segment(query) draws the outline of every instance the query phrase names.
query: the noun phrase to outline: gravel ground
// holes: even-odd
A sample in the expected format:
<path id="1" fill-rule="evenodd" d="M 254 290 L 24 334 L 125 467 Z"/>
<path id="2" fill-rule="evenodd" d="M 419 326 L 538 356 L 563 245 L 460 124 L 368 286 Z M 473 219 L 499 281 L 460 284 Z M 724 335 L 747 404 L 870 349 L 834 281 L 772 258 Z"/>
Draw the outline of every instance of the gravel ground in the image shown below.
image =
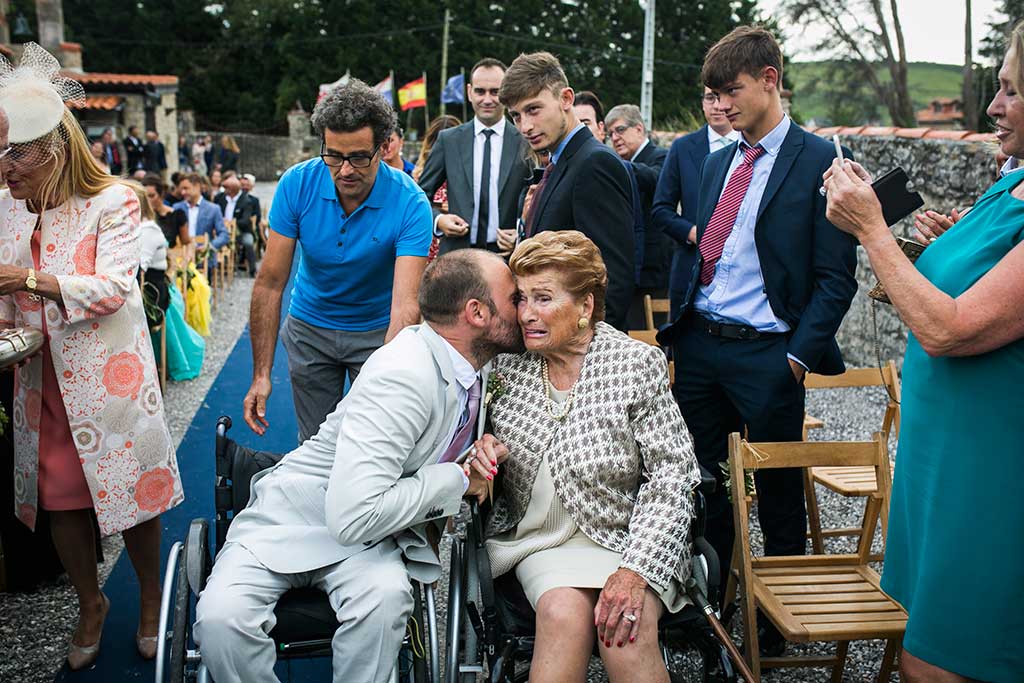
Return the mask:
<path id="1" fill-rule="evenodd" d="M 49 683 L 62 663 L 77 616 L 74 593 L 64 578 L 30 593 L 0 593 L 0 653 L 0 682 Z M 165 410 L 173 438 L 178 445 L 216 376 L 247 323 L 252 280 L 238 276 L 214 311 L 213 334 L 207 341 L 203 370 L 198 378 L 189 382 L 169 383 L 165 397 Z M 868 439 L 880 426 L 887 397 L 880 388 L 817 390 L 808 393 L 808 412 L 824 420 L 826 427 L 812 434 L 813 439 L 844 440 Z M 878 641 L 851 643 L 843 680 L 847 682 L 873 681 L 878 672 L 884 644 Z M 824 527 L 858 526 L 863 510 L 863 499 L 845 499 L 819 487 L 818 493 Z M 830 680 L 825 669 L 786 669 L 769 671 L 762 676 L 766 682 L 813 682 Z M 671 669 L 685 680 L 698 680 L 698 661 L 692 652 L 672 653 Z M 450 541 L 442 543 L 442 560 L 445 570 L 437 588 L 438 615 L 443 650 L 447 582 L 447 569 Z M 100 568 L 101 582 L 106 580 L 123 547 L 120 535 L 104 540 L 105 561 Z M 827 540 L 828 552 L 850 552 L 853 546 L 852 539 Z M 597 657 L 591 663 L 588 681 L 597 682 L 608 680 Z M 829 653 L 833 646 L 790 646 L 788 653 Z M 751 532 L 756 547 L 761 542 L 755 516 Z M 262 184 L 260 196 L 272 196 L 273 184 Z M 739 618 L 734 621 L 734 640 L 741 642 Z"/>

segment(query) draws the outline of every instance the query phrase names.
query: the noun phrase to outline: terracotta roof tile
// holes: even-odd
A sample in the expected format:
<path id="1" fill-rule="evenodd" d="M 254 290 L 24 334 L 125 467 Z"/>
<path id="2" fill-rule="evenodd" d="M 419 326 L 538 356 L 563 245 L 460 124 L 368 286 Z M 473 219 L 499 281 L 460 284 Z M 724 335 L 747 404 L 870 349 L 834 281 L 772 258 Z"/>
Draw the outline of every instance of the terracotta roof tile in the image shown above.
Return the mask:
<path id="1" fill-rule="evenodd" d="M 858 126 L 854 127 L 843 127 L 839 130 L 839 134 L 844 135 L 859 135 L 863 131 L 866 126 Z"/>
<path id="2" fill-rule="evenodd" d="M 860 135 L 871 136 L 890 136 L 894 134 L 897 129 L 895 127 L 877 126 L 866 126 L 860 133 Z"/>
<path id="3" fill-rule="evenodd" d="M 168 75 L 122 74 L 89 72 L 85 73 L 68 71 L 64 70 L 61 74 L 73 79 L 84 85 L 119 85 L 140 86 L 177 86 L 179 81 L 178 76 Z"/>
<path id="4" fill-rule="evenodd" d="M 825 127 L 817 129 L 814 133 L 820 136 L 828 137 L 839 132 L 843 128 L 839 126 L 832 126 L 830 127 Z"/>
<path id="5" fill-rule="evenodd" d="M 930 129 L 918 127 L 916 128 L 897 128 L 894 132 L 895 137 L 911 138 L 923 138 Z"/>
<path id="6" fill-rule="evenodd" d="M 72 106 L 73 108 L 87 110 L 96 110 L 111 111 L 117 109 L 124 101 L 123 97 L 111 95 L 86 95 L 84 106 L 78 107 Z"/>
<path id="7" fill-rule="evenodd" d="M 963 139 L 966 141 L 989 142 L 996 142 L 997 140 L 996 136 L 992 133 L 971 133 Z"/>

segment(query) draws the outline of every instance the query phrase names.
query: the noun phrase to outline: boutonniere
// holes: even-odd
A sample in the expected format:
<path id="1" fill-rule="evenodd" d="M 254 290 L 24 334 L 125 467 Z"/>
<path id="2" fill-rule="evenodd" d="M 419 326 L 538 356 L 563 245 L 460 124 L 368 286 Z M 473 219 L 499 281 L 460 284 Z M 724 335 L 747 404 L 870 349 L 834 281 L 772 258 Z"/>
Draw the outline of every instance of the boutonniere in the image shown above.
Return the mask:
<path id="1" fill-rule="evenodd" d="M 493 372 L 489 374 L 485 393 L 484 402 L 485 408 L 490 407 L 493 402 L 501 398 L 507 391 L 503 376 L 497 372 Z"/>

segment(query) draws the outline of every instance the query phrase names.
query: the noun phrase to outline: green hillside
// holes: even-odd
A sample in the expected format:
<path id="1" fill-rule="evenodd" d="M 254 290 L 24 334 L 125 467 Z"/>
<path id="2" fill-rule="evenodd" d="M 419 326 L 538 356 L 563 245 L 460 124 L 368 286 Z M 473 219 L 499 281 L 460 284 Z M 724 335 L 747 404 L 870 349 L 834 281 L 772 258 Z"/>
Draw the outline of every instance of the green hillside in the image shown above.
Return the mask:
<path id="1" fill-rule="evenodd" d="M 960 66 L 922 62 L 908 64 L 908 80 L 915 111 L 924 108 L 932 99 L 940 97 L 960 97 L 962 75 Z M 828 90 L 828 84 L 822 80 L 826 70 L 827 62 L 790 63 L 787 68 L 793 84 L 793 106 L 796 113 L 806 121 L 813 119 L 822 123 L 826 117 L 826 105 L 825 94 Z M 880 105 L 881 123 L 886 126 L 891 122 L 884 107 Z M 888 73 L 882 66 L 876 70 L 884 80 L 888 80 Z M 846 121 L 840 123 L 867 123 Z"/>

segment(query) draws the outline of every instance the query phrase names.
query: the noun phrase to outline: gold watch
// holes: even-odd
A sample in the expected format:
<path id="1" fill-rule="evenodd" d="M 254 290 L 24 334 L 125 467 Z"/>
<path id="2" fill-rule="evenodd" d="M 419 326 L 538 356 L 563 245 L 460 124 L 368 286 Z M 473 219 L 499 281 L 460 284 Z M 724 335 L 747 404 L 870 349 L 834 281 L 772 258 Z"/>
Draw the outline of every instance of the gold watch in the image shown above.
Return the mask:
<path id="1" fill-rule="evenodd" d="M 31 268 L 28 269 L 28 274 L 25 280 L 25 286 L 27 290 L 30 294 L 35 294 L 37 286 L 37 280 L 35 271 Z"/>

